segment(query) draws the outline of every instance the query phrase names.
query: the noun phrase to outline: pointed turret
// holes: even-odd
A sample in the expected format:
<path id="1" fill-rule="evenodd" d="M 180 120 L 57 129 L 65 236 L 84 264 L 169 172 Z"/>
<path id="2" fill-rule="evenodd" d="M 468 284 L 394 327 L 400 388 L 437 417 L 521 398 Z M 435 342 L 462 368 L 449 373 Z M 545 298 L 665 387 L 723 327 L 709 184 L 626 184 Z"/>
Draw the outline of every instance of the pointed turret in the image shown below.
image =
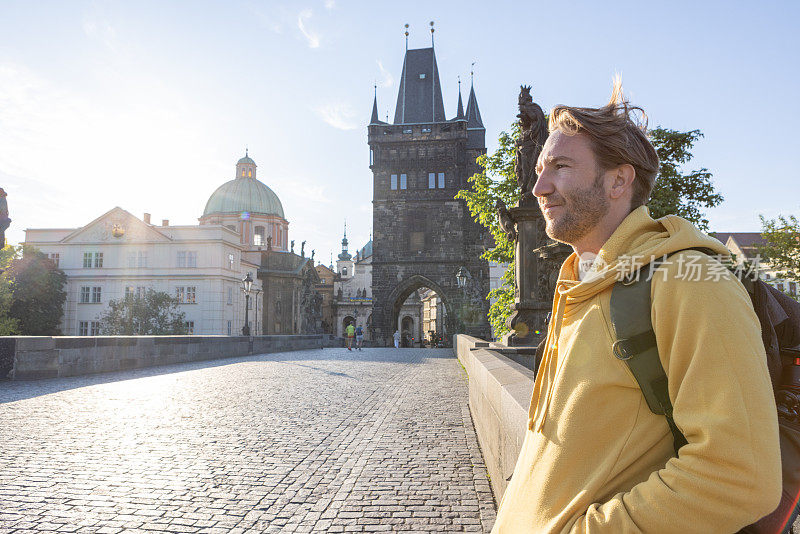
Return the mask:
<path id="1" fill-rule="evenodd" d="M 370 124 L 380 124 L 381 122 L 379 119 L 378 115 L 377 104 L 377 98 L 376 85 L 374 88 L 375 92 L 374 96 L 373 107 L 370 122 Z"/>
<path id="2" fill-rule="evenodd" d="M 342 253 L 338 256 L 339 260 L 345 261 L 349 261 L 352 257 L 348 251 L 348 241 L 346 235 L 346 223 L 345 221 L 344 234 L 342 242 Z"/>
<path id="3" fill-rule="evenodd" d="M 457 112 L 456 116 L 454 120 L 465 120 L 464 108 L 463 107 L 461 91 L 461 83 L 459 78 L 458 85 L 458 99 Z"/>
<path id="4" fill-rule="evenodd" d="M 481 117 L 474 89 L 474 85 L 471 84 L 471 86 L 466 112 L 466 118 L 468 122 L 468 128 L 484 128 Z"/>
<path id="5" fill-rule="evenodd" d="M 482 121 L 474 89 L 474 84 L 471 83 L 471 87 L 466 112 L 467 127 L 468 135 L 467 148 L 485 148 L 485 128 Z"/>
<path id="6" fill-rule="evenodd" d="M 405 56 L 402 74 L 400 79 L 394 124 L 404 124 L 446 122 L 437 63 L 433 47 L 421 49 L 407 50 Z"/>

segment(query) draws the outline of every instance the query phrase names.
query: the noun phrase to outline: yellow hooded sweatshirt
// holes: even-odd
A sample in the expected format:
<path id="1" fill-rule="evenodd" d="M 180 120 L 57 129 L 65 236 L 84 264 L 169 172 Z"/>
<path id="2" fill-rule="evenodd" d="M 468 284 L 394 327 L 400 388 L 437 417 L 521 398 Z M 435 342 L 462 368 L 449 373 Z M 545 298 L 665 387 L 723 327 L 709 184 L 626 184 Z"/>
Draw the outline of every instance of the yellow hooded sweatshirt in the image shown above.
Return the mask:
<path id="1" fill-rule="evenodd" d="M 615 338 L 609 318 L 611 291 L 621 269 L 635 258 L 650 259 L 690 247 L 707 247 L 727 256 L 729 250 L 676 215 L 653 220 L 645 207 L 638 208 L 623 221 L 598 254 L 599 269 L 579 281 L 575 253 L 562 264 L 555 294 L 546 350 L 537 374 L 529 413 L 529 426 L 512 478 L 504 494 L 493 531 L 497 534 L 550 533 L 733 533 L 776 509 L 781 495 L 781 470 L 776 409 L 757 318 L 745 289 L 717 260 L 693 250 L 674 254 L 654 276 L 651 286 L 651 315 L 661 362 L 667 374 L 675 422 L 688 441 L 675 458 L 672 436 L 664 416 L 652 414 L 628 366 L 613 355 L 611 347 Z"/>

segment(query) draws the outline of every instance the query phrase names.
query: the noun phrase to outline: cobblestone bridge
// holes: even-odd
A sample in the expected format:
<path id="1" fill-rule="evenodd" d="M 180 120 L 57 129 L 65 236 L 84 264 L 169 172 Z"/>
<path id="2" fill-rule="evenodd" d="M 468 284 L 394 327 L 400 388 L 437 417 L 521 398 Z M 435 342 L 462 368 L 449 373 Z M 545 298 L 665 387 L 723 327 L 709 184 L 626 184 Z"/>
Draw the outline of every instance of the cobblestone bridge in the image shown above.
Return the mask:
<path id="1" fill-rule="evenodd" d="M 352 353 L 344 349 L 326 349 L 230 359 L 87 377 L 24 382 L 0 382 L 0 532 L 219 532 L 489 532 L 494 519 L 495 507 L 468 410 L 466 375 L 450 350 L 372 349 Z"/>

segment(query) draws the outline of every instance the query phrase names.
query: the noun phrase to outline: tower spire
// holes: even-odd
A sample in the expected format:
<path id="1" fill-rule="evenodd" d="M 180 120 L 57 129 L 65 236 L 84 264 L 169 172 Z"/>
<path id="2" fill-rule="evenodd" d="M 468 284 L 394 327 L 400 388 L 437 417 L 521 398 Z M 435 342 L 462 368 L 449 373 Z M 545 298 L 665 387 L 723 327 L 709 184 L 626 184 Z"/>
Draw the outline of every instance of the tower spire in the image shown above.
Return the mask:
<path id="1" fill-rule="evenodd" d="M 374 84 L 374 97 L 372 113 L 371 115 L 370 124 L 376 124 L 380 122 L 379 120 L 377 106 L 377 84 Z"/>
<path id="2" fill-rule="evenodd" d="M 464 119 L 464 110 L 462 101 L 460 76 L 458 76 L 458 102 L 456 119 Z"/>
<path id="3" fill-rule="evenodd" d="M 430 21 L 430 27 L 431 39 L 431 43 L 432 49 L 434 46 L 434 34 L 435 30 L 434 25 L 434 21 Z"/>
<path id="4" fill-rule="evenodd" d="M 409 29 L 409 25 L 407 22 L 404 26 L 405 30 L 404 32 L 405 38 L 405 48 L 407 52 L 408 50 L 408 45 Z"/>

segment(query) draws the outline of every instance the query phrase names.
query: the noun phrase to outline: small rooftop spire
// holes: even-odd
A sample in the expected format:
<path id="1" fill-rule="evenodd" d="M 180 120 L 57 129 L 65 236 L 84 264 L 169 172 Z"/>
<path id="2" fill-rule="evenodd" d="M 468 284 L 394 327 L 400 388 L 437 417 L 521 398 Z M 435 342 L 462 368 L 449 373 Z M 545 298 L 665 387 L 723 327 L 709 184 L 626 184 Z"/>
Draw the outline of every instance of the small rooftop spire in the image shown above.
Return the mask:
<path id="1" fill-rule="evenodd" d="M 379 120 L 377 106 L 377 84 L 374 84 L 374 97 L 372 113 L 371 115 L 370 124 L 376 124 L 380 122 Z"/>
<path id="2" fill-rule="evenodd" d="M 408 44 L 409 28 L 409 24 L 407 23 L 404 25 L 405 29 L 404 33 L 405 37 L 405 44 L 406 52 L 408 49 Z"/>
<path id="3" fill-rule="evenodd" d="M 435 30 L 434 25 L 434 21 L 430 21 L 431 42 L 432 48 L 434 47 L 434 34 Z"/>
<path id="4" fill-rule="evenodd" d="M 462 100 L 461 89 L 461 85 L 460 76 L 458 76 L 458 99 L 457 112 L 456 119 L 465 119 Z"/>

